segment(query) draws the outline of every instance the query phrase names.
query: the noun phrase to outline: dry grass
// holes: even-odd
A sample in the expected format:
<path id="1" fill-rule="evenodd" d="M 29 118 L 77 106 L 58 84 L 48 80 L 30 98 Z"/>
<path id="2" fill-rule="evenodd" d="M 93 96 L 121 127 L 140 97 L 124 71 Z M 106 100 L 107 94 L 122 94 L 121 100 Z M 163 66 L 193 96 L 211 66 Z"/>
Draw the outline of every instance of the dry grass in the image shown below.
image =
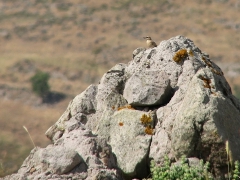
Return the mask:
<path id="1" fill-rule="evenodd" d="M 27 134 L 22 127 L 25 124 L 32 136 L 33 141 L 35 142 L 36 146 L 44 147 L 51 142 L 46 138 L 44 134 L 47 129 L 59 118 L 61 114 L 64 110 L 64 107 L 42 107 L 36 108 L 25 105 L 22 103 L 10 101 L 0 101 L 0 122 L 1 128 L 0 137 L 0 162 L 2 165 L 2 169 L 0 166 L 0 176 L 11 173 L 15 172 L 19 168 L 23 161 L 28 155 L 33 146 Z M 66 104 L 66 102 L 63 103 Z"/>

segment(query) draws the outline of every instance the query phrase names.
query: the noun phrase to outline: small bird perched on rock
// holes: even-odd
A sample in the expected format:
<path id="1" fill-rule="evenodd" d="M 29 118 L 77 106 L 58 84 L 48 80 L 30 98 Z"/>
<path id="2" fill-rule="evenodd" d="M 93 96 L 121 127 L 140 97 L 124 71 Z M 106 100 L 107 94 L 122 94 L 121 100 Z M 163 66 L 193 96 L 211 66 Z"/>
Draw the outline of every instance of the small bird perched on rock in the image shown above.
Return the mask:
<path id="1" fill-rule="evenodd" d="M 157 47 L 157 44 L 152 40 L 150 36 L 147 36 L 142 38 L 146 39 L 147 46 L 148 48 L 152 48 Z"/>

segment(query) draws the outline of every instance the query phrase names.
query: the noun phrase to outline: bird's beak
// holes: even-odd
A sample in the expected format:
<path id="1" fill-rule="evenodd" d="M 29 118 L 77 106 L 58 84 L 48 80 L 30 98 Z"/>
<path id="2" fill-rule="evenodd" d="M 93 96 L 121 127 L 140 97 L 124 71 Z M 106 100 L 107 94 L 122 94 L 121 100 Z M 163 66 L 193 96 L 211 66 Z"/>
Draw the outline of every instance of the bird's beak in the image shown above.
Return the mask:
<path id="1" fill-rule="evenodd" d="M 146 37 L 142 37 L 145 39 L 146 39 Z"/>

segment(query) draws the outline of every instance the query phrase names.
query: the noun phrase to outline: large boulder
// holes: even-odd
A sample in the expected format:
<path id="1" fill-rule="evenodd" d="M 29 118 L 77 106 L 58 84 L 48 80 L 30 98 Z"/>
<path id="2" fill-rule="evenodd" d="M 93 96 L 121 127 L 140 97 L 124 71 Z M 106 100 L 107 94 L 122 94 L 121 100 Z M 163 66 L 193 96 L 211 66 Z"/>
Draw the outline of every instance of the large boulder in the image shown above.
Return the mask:
<path id="1" fill-rule="evenodd" d="M 113 116 L 111 116 L 111 122 L 110 126 L 111 126 L 109 134 L 109 144 L 111 145 L 113 153 L 116 155 L 118 166 L 126 175 L 133 176 L 147 177 L 149 173 L 147 166 L 148 166 L 148 157 L 149 149 L 151 142 L 151 134 L 148 134 L 145 132 L 146 128 L 141 120 L 144 116 L 149 117 L 150 122 L 149 123 L 150 126 L 153 126 L 155 120 L 153 114 L 148 114 L 145 112 L 140 111 L 131 109 L 124 109 L 119 111 L 115 112 Z"/>
<path id="2" fill-rule="evenodd" d="M 67 109 L 60 118 L 46 133 L 47 137 L 54 143 L 45 148 L 34 148 L 17 173 L 3 179 L 95 179 L 114 179 L 119 180 L 137 178 L 141 179 L 149 176 L 149 163 L 152 158 L 158 164 L 162 164 L 165 156 L 176 162 L 184 155 L 192 159 L 202 159 L 210 162 L 214 176 L 220 178 L 227 172 L 227 156 L 224 145 L 228 141 L 232 160 L 240 160 L 240 142 L 239 138 L 240 120 L 240 101 L 233 96 L 230 88 L 220 68 L 210 60 L 209 55 L 203 52 L 188 38 L 181 36 L 177 36 L 160 43 L 157 47 L 151 49 L 137 48 L 133 53 L 133 59 L 127 64 L 118 64 L 105 73 L 98 85 L 92 85 L 71 101 Z"/>

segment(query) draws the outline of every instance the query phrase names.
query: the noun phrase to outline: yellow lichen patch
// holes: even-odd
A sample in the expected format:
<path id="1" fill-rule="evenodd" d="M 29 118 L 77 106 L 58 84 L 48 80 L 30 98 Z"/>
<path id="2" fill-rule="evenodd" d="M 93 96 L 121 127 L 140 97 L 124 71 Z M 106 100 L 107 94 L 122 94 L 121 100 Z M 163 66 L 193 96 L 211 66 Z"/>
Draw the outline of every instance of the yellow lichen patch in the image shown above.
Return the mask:
<path id="1" fill-rule="evenodd" d="M 149 135 L 153 135 L 154 131 L 154 130 L 149 124 L 145 129 L 145 133 Z"/>
<path id="2" fill-rule="evenodd" d="M 190 56 L 194 56 L 194 54 L 192 50 L 190 49 L 188 53 L 189 55 Z"/>
<path id="3" fill-rule="evenodd" d="M 186 49 L 182 49 L 177 52 L 176 53 L 173 58 L 174 61 L 178 63 L 179 62 L 180 62 L 185 59 L 188 55 L 187 50 Z"/>
<path id="4" fill-rule="evenodd" d="M 136 110 L 130 105 L 126 105 L 121 107 L 118 107 L 117 111 L 118 110 L 119 111 L 123 109 L 127 109 Z"/>
<path id="5" fill-rule="evenodd" d="M 64 125 L 58 125 L 58 130 L 61 131 L 65 131 L 65 129 Z"/>
<path id="6" fill-rule="evenodd" d="M 152 121 L 152 117 L 149 115 L 143 114 L 140 120 L 141 120 L 141 122 L 145 128 L 145 131 L 144 132 L 149 135 L 153 135 L 154 131 L 154 130 L 151 125 Z"/>
<path id="7" fill-rule="evenodd" d="M 151 122 L 152 122 L 152 119 L 150 115 L 143 114 L 140 120 L 141 120 L 142 124 L 146 125 Z"/>

